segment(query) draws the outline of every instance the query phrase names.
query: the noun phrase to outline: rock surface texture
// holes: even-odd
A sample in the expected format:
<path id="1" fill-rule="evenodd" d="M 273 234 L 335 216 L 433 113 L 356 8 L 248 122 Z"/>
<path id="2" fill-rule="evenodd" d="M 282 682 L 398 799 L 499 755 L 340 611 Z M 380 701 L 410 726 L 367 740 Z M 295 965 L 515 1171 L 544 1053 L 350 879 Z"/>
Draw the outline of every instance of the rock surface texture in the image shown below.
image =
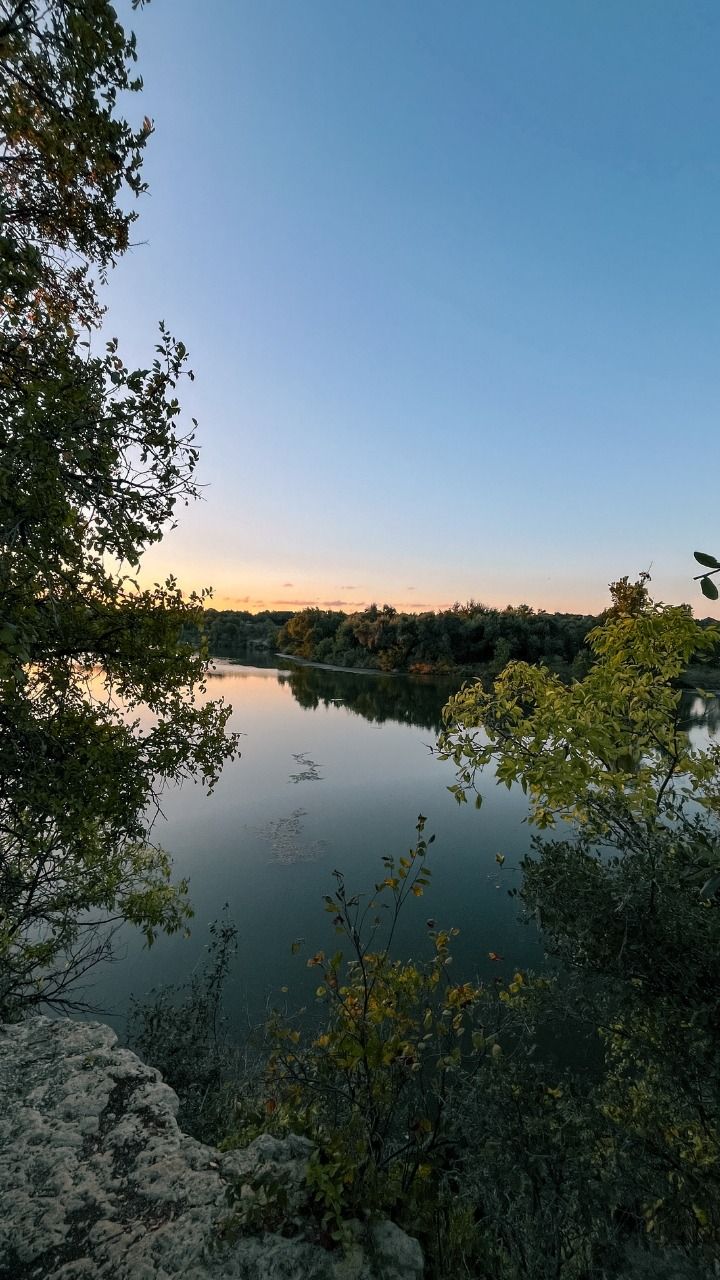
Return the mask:
<path id="1" fill-rule="evenodd" d="M 424 1262 L 419 1244 L 387 1220 L 358 1233 L 357 1245 L 331 1253 L 296 1236 L 238 1234 L 232 1243 L 224 1242 L 218 1225 L 230 1215 L 229 1188 L 253 1196 L 252 1186 L 276 1179 L 299 1205 L 310 1144 L 299 1138 L 280 1140 L 264 1134 L 243 1150 L 224 1155 L 180 1132 L 175 1119 L 179 1100 L 156 1072 L 118 1044 L 115 1034 L 106 1025 L 35 1017 L 22 1024 L 0 1028 L 0 1280 L 200 1280 L 421 1280 Z"/>

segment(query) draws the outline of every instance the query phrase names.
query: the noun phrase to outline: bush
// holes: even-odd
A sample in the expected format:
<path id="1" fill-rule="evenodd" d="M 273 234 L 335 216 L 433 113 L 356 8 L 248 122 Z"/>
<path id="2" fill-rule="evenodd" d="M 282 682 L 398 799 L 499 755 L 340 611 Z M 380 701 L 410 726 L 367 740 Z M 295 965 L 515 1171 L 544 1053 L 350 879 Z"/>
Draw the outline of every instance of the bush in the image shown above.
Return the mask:
<path id="1" fill-rule="evenodd" d="M 237 929 L 228 916 L 226 907 L 224 917 L 210 925 L 207 964 L 182 985 L 167 985 L 152 991 L 145 1000 L 131 999 L 126 1035 L 126 1043 L 147 1062 L 158 1069 L 180 1100 L 178 1122 L 183 1129 L 202 1141 L 217 1142 L 226 1130 L 228 1119 L 238 1096 L 249 1092 L 253 1071 L 250 1056 L 230 1042 L 222 1006 L 224 989 L 237 947 Z"/>

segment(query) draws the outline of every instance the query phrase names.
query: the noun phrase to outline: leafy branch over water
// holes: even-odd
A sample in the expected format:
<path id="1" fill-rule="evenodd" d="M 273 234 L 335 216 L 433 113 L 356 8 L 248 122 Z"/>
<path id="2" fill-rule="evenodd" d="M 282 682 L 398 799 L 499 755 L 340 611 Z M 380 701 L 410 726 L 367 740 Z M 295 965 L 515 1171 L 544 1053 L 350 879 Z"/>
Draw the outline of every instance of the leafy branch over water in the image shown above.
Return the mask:
<path id="1" fill-rule="evenodd" d="M 114 339 L 98 343 L 98 330 L 106 325 L 99 285 L 128 247 L 145 146 L 154 128 L 147 116 L 137 129 L 117 110 L 143 83 L 132 74 L 137 48 L 107 0 L 0 1 L 3 72 L 0 81 L 3 186 L 0 208 L 0 767 L 0 1017 L 46 1002 L 68 1009 L 86 1001 L 76 983 L 109 950 L 112 925 L 132 920 L 150 943 L 160 931 L 184 929 L 190 914 L 184 882 L 172 884 L 170 860 L 151 837 L 164 786 L 193 777 L 211 789 L 237 741 L 224 733 L 229 710 L 216 703 L 196 704 L 207 667 L 206 655 L 179 642 L 183 628 L 200 622 L 207 591 L 184 598 L 174 577 L 143 590 L 136 577 L 143 555 L 197 492 L 195 422 L 183 424 L 177 391 L 188 370 L 186 348 L 162 325 L 145 367 L 128 368 Z M 150 727 L 140 728 L 139 708 L 150 713 Z"/>

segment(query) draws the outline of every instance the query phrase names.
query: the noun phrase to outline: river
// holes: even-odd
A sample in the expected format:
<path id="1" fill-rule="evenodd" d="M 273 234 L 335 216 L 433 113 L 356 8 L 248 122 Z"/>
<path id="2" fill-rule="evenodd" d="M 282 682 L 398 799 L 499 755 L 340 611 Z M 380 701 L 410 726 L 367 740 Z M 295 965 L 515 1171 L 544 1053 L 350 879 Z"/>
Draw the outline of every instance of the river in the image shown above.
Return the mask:
<path id="1" fill-rule="evenodd" d="M 521 921 L 518 900 L 508 892 L 519 885 L 519 864 L 532 845 L 522 790 L 497 787 L 489 774 L 482 781 L 483 807 L 458 806 L 446 788 L 455 780 L 452 764 L 440 762 L 430 751 L 439 730 L 442 705 L 459 682 L 316 669 L 308 666 L 266 666 L 255 656 L 241 663 L 216 660 L 208 681 L 208 697 L 222 697 L 233 706 L 230 728 L 241 733 L 241 757 L 227 766 L 211 797 L 192 784 L 166 792 L 154 836 L 172 855 L 176 876 L 187 876 L 195 914 L 190 937 L 161 938 L 149 951 L 134 932 L 126 929 L 119 938 L 118 962 L 97 972 L 92 997 L 101 1012 L 121 1029 L 130 995 L 142 998 L 154 985 L 185 980 L 203 961 L 210 923 L 227 907 L 238 930 L 239 946 L 225 998 L 232 1023 L 238 1029 L 261 1018 L 266 1008 L 282 1002 L 295 1006 L 311 999 L 312 975 L 304 959 L 318 948 L 333 949 L 338 944 L 321 899 L 334 888 L 333 869 L 341 869 L 352 892 L 369 892 L 382 874 L 382 855 L 402 855 L 413 842 L 418 813 L 427 816 L 426 834 L 437 836 L 430 853 L 431 885 L 423 898 L 409 900 L 395 938 L 397 955 L 428 955 L 427 919 L 461 930 L 452 948 L 457 976 L 506 977 L 519 967 L 539 967 L 543 954 L 533 925 Z M 689 727 L 699 737 L 718 731 L 718 704 L 684 695 Z M 304 940 L 294 955 L 292 943 Z"/>

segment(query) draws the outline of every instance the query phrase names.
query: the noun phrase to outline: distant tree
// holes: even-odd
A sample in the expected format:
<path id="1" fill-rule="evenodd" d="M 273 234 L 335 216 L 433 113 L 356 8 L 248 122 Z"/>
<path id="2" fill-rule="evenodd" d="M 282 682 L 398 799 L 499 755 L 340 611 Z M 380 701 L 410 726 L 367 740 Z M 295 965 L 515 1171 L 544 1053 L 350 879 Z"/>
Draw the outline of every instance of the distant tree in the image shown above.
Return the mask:
<path id="1" fill-rule="evenodd" d="M 152 843 L 151 828 L 163 786 L 193 775 L 212 787 L 235 742 L 224 733 L 228 711 L 219 704 L 197 704 L 207 663 L 204 654 L 178 642 L 184 625 L 202 625 L 203 592 L 185 599 L 173 580 L 141 590 L 135 576 L 145 549 L 162 537 L 178 506 L 196 497 L 194 426 L 182 427 L 176 387 L 186 368 L 186 350 L 162 325 L 154 356 L 145 369 L 128 369 L 114 339 L 93 349 L 103 312 L 98 283 L 127 247 L 134 217 L 129 198 L 142 192 L 140 161 L 153 124 L 146 118 L 137 130 L 117 111 L 120 96 L 140 90 L 141 80 L 130 75 L 136 47 L 106 0 L 0 0 L 0 134 L 0 675 L 0 1017 L 33 1003 L 73 1004 L 76 981 L 109 946 L 103 924 L 124 920 L 136 922 L 150 942 L 159 930 L 178 930 L 189 916 L 184 884 L 171 885 L 169 858 Z"/>
<path id="2" fill-rule="evenodd" d="M 281 651 L 286 650 L 311 660 L 316 654 L 317 646 L 324 640 L 332 637 L 338 629 L 343 615 L 314 608 L 308 608 L 292 616 L 285 622 L 278 635 L 277 642 Z"/>
<path id="3" fill-rule="evenodd" d="M 612 604 L 603 616 L 637 616 L 646 609 L 649 601 L 649 592 L 646 585 L 650 578 L 650 573 L 643 571 L 635 582 L 630 582 L 628 575 L 609 585 Z"/>

